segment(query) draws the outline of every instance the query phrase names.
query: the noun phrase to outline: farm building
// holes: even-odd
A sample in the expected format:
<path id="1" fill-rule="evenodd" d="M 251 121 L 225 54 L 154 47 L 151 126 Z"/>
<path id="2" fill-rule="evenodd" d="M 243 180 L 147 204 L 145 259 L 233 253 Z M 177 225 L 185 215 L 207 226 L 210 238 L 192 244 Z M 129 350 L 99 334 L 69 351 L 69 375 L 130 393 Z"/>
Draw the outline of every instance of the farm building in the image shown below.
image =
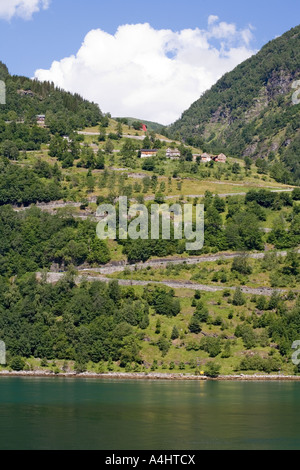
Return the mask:
<path id="1" fill-rule="evenodd" d="M 37 124 L 41 126 L 45 126 L 45 120 L 46 116 L 44 115 L 37 115 L 36 117 L 37 121 Z"/>
<path id="2" fill-rule="evenodd" d="M 222 153 L 216 156 L 217 155 L 211 155 L 207 153 L 205 153 L 201 155 L 201 160 L 202 163 L 208 163 L 212 161 L 216 162 L 217 163 L 226 163 L 227 159 L 226 155 Z M 196 158 L 200 156 L 200 155 L 193 155 L 193 156 L 194 161 L 198 159 Z"/>
<path id="3" fill-rule="evenodd" d="M 206 163 L 210 162 L 213 159 L 211 155 L 207 153 L 205 153 L 201 155 L 201 162 Z"/>
<path id="4" fill-rule="evenodd" d="M 172 159 L 177 159 L 181 157 L 181 153 L 178 149 L 174 149 L 168 148 L 166 151 L 166 157 Z"/>
<path id="5" fill-rule="evenodd" d="M 140 152 L 141 158 L 149 158 L 157 156 L 157 154 L 158 150 L 156 149 L 142 149 Z"/>
<path id="6" fill-rule="evenodd" d="M 227 159 L 226 155 L 222 153 L 220 154 L 216 157 L 214 159 L 215 162 L 222 163 L 226 163 Z"/>

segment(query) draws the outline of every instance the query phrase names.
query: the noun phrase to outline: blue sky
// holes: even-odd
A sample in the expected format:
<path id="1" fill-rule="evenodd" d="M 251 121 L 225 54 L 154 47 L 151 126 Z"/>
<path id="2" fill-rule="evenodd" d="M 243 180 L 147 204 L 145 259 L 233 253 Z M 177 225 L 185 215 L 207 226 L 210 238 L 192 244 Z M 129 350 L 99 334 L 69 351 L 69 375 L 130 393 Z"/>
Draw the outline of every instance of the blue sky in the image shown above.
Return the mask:
<path id="1" fill-rule="evenodd" d="M 175 31 L 186 28 L 205 27 L 209 15 L 218 15 L 222 21 L 233 22 L 242 28 L 250 24 L 254 27 L 254 46 L 258 49 L 268 41 L 297 25 L 300 18 L 300 2 L 296 0 L 253 0 L 249 2 L 242 2 L 238 0 L 170 0 L 152 0 L 148 2 L 141 0 L 111 0 L 107 1 L 97 0 L 52 0 L 48 9 L 34 14 L 33 19 L 26 21 L 20 18 L 14 18 L 9 22 L 0 19 L 0 38 L 1 42 L 0 59 L 8 65 L 11 73 L 32 76 L 36 68 L 48 68 L 53 60 L 57 60 L 77 52 L 87 32 L 94 28 L 100 28 L 110 33 L 114 33 L 119 25 L 149 22 L 156 29 L 169 28 Z"/>
<path id="2" fill-rule="evenodd" d="M 29 0 L 0 0 L 0 60 L 6 63 L 12 74 L 26 75 L 32 77 L 38 69 L 50 70 L 52 63 L 77 54 L 87 34 L 95 28 L 114 36 L 119 26 L 149 23 L 153 31 L 168 30 L 179 32 L 186 29 L 208 31 L 208 18 L 213 15 L 219 18 L 217 22 L 236 26 L 237 31 L 251 31 L 251 40 L 242 45 L 250 52 L 244 54 L 240 53 L 235 55 L 235 60 L 228 60 L 227 70 L 220 67 L 220 72 L 226 71 L 258 50 L 268 41 L 297 25 L 300 17 L 300 2 L 296 0 L 253 0 L 247 3 L 236 0 L 204 0 L 152 0 L 148 2 L 140 0 L 51 0 L 45 9 L 41 8 L 32 15 L 31 19 L 24 19 L 25 13 L 13 15 L 9 20 L 3 13 L 6 4 L 17 4 Z M 221 50 L 223 39 L 218 36 L 211 35 L 209 39 L 209 47 Z M 66 79 L 58 85 L 67 86 L 73 91 L 82 92 L 80 86 Z M 236 32 L 230 39 L 226 37 L 226 48 L 237 47 L 238 36 Z M 203 90 L 219 77 L 215 72 L 207 81 L 202 78 L 203 86 L 194 91 Z M 57 81 L 61 70 L 56 74 L 52 71 L 51 78 Z M 143 41 L 142 31 L 137 36 L 137 41 Z M 95 41 L 98 45 L 102 38 L 98 37 Z M 145 35 L 145 42 L 152 37 Z M 40 0 L 41 3 L 50 0 Z M 99 71 L 99 62 L 96 69 Z M 124 107 L 119 112 L 123 112 Z"/>

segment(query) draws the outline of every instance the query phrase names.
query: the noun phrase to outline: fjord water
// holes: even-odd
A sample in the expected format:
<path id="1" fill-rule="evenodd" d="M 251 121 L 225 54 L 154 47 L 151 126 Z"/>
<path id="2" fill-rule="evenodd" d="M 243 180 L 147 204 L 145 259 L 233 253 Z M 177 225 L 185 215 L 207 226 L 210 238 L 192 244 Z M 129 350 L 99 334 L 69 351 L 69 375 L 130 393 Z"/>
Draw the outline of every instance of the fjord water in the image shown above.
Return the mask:
<path id="1" fill-rule="evenodd" d="M 0 449 L 76 449 L 127 450 L 186 450 L 227 449 L 300 449 L 300 382 L 231 382 L 147 381 L 130 381 L 83 379 L 0 378 Z"/>

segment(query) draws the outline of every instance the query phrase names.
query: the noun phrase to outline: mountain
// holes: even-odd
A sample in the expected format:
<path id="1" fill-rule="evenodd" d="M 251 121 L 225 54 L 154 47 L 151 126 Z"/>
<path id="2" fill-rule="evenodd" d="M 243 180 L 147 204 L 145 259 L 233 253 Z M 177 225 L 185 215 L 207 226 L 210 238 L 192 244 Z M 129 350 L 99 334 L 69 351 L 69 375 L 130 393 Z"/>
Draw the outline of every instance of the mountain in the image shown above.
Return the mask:
<path id="1" fill-rule="evenodd" d="M 300 104 L 293 104 L 292 96 L 300 86 L 295 82 L 300 79 L 300 26 L 297 26 L 280 37 L 268 43 L 255 55 L 238 66 L 231 72 L 226 74 L 208 91 L 186 111 L 179 120 L 165 130 L 170 137 L 183 138 L 188 144 L 203 147 L 204 150 L 216 153 L 224 152 L 231 156 L 243 158 L 248 156 L 254 159 L 261 158 L 273 163 L 273 175 L 278 181 L 300 183 Z"/>
<path id="2" fill-rule="evenodd" d="M 18 76 L 11 76 L 8 71 L 7 66 L 0 61 L 0 80 L 4 80 L 6 87 L 6 105 L 0 105 L 0 121 L 23 121 L 28 124 L 36 122 L 36 115 L 45 115 L 47 125 L 52 133 L 57 133 L 61 135 L 68 134 L 73 130 L 90 126 L 95 126 L 100 121 L 102 114 L 98 105 L 85 100 L 77 94 L 72 94 L 56 87 L 51 82 L 41 82 L 24 77 Z"/>

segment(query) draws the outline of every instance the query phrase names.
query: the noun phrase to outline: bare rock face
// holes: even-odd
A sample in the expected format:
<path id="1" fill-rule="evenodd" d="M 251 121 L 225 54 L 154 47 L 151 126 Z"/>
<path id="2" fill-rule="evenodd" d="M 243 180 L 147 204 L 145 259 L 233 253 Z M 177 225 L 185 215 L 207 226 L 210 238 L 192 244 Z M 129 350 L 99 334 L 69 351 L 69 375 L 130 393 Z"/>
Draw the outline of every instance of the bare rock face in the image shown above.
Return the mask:
<path id="1" fill-rule="evenodd" d="M 293 81 L 293 76 L 286 71 L 281 70 L 277 71 L 274 70 L 268 81 L 266 89 L 267 89 L 268 99 L 270 101 L 280 95 L 285 95 L 291 90 L 291 86 Z"/>
<path id="2" fill-rule="evenodd" d="M 211 118 L 211 123 L 215 123 L 226 120 L 230 117 L 230 110 L 228 109 L 224 109 L 224 108 L 220 106 L 212 115 Z"/>
<path id="3" fill-rule="evenodd" d="M 27 96 L 34 97 L 36 95 L 33 91 L 29 90 L 25 90 L 21 89 L 22 90 L 17 90 L 17 93 L 21 96 Z"/>
<path id="4" fill-rule="evenodd" d="M 58 263 L 52 263 L 51 267 L 50 268 L 50 272 L 52 272 L 56 273 L 60 272 L 60 267 Z"/>
<path id="5" fill-rule="evenodd" d="M 279 148 L 279 143 L 275 141 L 273 141 L 270 146 L 270 151 L 273 152 L 277 152 Z"/>
<path id="6" fill-rule="evenodd" d="M 250 109 L 245 112 L 245 118 L 246 122 L 250 122 L 258 117 L 263 110 L 264 109 L 268 106 L 268 95 L 267 91 L 265 87 L 263 87 L 260 91 L 259 96 L 254 100 L 253 104 L 250 108 Z"/>
<path id="7" fill-rule="evenodd" d="M 249 156 L 253 156 L 251 155 L 255 154 L 256 150 L 257 150 L 258 142 L 254 142 L 253 144 L 249 145 L 246 149 L 243 154 L 244 157 Z"/>

